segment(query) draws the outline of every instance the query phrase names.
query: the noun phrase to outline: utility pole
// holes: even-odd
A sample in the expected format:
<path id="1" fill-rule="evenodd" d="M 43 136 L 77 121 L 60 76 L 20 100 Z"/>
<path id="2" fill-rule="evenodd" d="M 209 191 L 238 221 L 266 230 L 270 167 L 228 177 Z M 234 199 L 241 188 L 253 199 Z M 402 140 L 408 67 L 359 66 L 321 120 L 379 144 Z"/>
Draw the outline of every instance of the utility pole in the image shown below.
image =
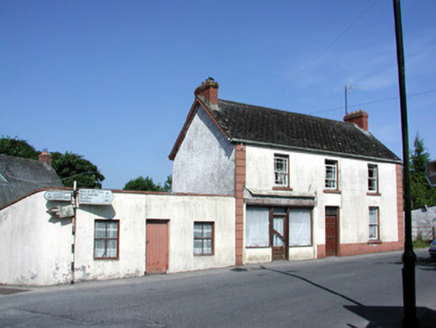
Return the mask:
<path id="1" fill-rule="evenodd" d="M 404 316 L 402 320 L 402 327 L 407 328 L 416 328 L 420 326 L 416 314 L 416 297 L 415 270 L 416 256 L 413 250 L 412 237 L 411 203 L 410 194 L 410 177 L 408 123 L 405 78 L 404 52 L 402 30 L 401 11 L 400 0 L 393 0 L 395 22 L 396 42 L 398 66 L 400 101 L 402 129 L 403 153 L 403 171 L 404 202 L 405 220 L 405 241 L 403 257 L 403 267 L 402 271 L 403 287 Z"/>

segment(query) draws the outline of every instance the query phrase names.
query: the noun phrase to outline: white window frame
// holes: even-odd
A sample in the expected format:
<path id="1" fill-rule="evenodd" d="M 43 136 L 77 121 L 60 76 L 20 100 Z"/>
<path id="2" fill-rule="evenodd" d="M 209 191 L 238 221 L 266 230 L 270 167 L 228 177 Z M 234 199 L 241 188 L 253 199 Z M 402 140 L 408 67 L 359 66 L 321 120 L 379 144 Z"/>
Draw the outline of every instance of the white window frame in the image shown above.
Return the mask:
<path id="1" fill-rule="evenodd" d="M 289 187 L 289 156 L 285 155 L 275 154 L 274 157 L 274 183 L 276 187 Z"/>
<path id="2" fill-rule="evenodd" d="M 378 193 L 379 189 L 378 169 L 378 166 L 375 164 L 368 164 L 368 192 L 374 193 Z"/>
<path id="3" fill-rule="evenodd" d="M 369 232 L 368 230 L 369 236 L 368 234 L 369 238 L 367 238 L 371 241 L 379 241 L 380 239 L 380 230 L 379 232 L 380 226 L 379 222 L 380 218 L 379 216 L 380 214 L 379 207 L 369 207 L 369 217 L 368 224 Z"/>
<path id="4" fill-rule="evenodd" d="M 325 188 L 328 190 L 338 190 L 338 161 L 334 160 L 330 160 L 326 159 L 325 162 Z M 333 177 L 330 176 L 330 172 L 333 172 Z"/>

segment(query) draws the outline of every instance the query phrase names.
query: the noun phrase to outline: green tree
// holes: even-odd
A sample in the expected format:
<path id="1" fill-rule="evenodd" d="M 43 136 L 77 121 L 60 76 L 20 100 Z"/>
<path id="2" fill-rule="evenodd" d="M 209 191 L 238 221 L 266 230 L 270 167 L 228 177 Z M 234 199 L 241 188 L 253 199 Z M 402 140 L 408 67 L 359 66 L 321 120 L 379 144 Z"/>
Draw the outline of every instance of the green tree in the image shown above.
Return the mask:
<path id="1" fill-rule="evenodd" d="M 430 206 L 436 205 L 436 188 L 432 188 L 428 183 L 425 176 L 426 165 L 430 160 L 430 154 L 426 150 L 423 139 L 422 140 L 417 134 L 414 141 L 414 150 L 411 151 L 410 162 L 410 184 L 411 204 L 411 208 L 414 209 L 423 208 L 425 205 Z"/>
<path id="2" fill-rule="evenodd" d="M 123 188 L 124 190 L 139 191 L 162 191 L 162 187 L 154 183 L 152 179 L 148 176 L 144 178 L 145 177 L 141 176 L 137 178 L 130 181 L 126 183 L 125 187 Z"/>
<path id="3" fill-rule="evenodd" d="M 167 176 L 167 179 L 164 184 L 162 188 L 162 191 L 167 192 L 171 192 L 172 188 L 172 175 L 168 175 L 170 176 Z"/>
<path id="4" fill-rule="evenodd" d="M 0 140 L 0 154 L 4 154 L 6 155 L 27 158 L 34 159 L 38 159 L 39 152 L 35 150 L 35 148 L 27 143 L 25 140 L 21 140 L 16 137 L 15 138 L 7 137 L 3 136 Z"/>
<path id="5" fill-rule="evenodd" d="M 52 166 L 55 170 L 65 186 L 72 187 L 74 181 L 77 181 L 77 188 L 101 188 L 102 186 L 101 182 L 106 178 L 101 174 L 96 165 L 89 161 L 83 158 L 83 156 L 73 153 L 66 152 L 63 154 L 55 152 L 51 153 L 52 157 Z"/>

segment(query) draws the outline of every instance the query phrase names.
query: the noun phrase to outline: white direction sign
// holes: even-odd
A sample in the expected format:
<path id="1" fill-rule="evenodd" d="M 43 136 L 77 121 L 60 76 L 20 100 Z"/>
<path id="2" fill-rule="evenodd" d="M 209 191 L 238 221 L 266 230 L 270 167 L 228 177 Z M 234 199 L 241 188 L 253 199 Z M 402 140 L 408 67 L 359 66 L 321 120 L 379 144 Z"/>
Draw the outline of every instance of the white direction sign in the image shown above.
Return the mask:
<path id="1" fill-rule="evenodd" d="M 47 212 L 51 215 L 57 217 L 61 219 L 66 218 L 74 217 L 74 207 L 71 205 L 67 205 L 65 206 L 58 206 L 50 208 Z"/>
<path id="2" fill-rule="evenodd" d="M 45 192 L 44 197 L 47 201 L 71 201 L 72 193 L 72 191 L 62 190 L 51 190 Z"/>
<path id="3" fill-rule="evenodd" d="M 113 195 L 111 191 L 110 190 L 90 189 L 80 189 L 79 192 L 79 204 L 100 205 L 110 205 L 113 199 Z"/>

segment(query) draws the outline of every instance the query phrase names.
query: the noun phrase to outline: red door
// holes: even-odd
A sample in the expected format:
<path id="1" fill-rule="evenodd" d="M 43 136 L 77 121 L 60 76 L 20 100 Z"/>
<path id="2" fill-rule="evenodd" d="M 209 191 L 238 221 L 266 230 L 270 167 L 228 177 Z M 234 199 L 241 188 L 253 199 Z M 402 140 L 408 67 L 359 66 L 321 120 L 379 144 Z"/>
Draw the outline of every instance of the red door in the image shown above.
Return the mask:
<path id="1" fill-rule="evenodd" d="M 338 207 L 326 207 L 326 215 L 325 219 L 326 233 L 326 256 L 337 256 L 338 254 Z"/>
<path id="2" fill-rule="evenodd" d="M 168 226 L 169 220 L 147 220 L 146 229 L 146 274 L 166 273 L 168 269 L 169 239 Z"/>

